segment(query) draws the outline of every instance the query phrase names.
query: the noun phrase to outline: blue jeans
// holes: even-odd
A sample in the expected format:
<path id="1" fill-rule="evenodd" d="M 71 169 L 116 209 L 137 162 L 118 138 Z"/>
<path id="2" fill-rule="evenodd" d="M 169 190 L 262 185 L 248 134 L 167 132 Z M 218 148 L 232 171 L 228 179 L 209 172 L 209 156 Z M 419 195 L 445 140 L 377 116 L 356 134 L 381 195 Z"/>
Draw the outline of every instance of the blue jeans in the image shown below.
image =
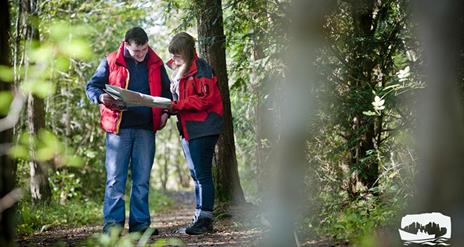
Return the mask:
<path id="1" fill-rule="evenodd" d="M 129 227 L 129 231 L 139 231 L 148 228 L 150 224 L 150 216 L 148 202 L 149 183 L 150 173 L 154 159 L 155 149 L 155 134 L 153 131 L 144 129 L 127 129 L 120 129 L 119 134 L 106 133 L 106 157 L 105 166 L 107 174 L 104 201 L 104 226 L 103 230 L 105 231 L 110 227 L 116 225 L 123 227 L 125 220 L 125 188 L 130 161 L 130 166 L 132 179 L 130 201 Z"/>
<path id="2" fill-rule="evenodd" d="M 212 176 L 212 160 L 214 152 L 214 148 L 218 139 L 218 135 L 201 137 L 189 140 L 182 139 L 182 144 L 184 152 L 190 172 L 191 176 L 195 183 L 195 191 L 196 209 L 199 209 L 203 211 L 213 211 L 214 205 L 214 186 Z"/>

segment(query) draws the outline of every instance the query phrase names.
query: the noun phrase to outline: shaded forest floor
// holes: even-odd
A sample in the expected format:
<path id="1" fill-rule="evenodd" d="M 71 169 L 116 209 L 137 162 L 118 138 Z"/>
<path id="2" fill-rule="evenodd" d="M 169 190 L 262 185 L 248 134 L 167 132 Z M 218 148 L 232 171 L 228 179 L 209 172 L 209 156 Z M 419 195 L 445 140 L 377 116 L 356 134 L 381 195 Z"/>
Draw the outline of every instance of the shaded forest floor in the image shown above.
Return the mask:
<path id="1" fill-rule="evenodd" d="M 177 238 L 183 241 L 186 246 L 254 246 L 256 241 L 260 239 L 262 228 L 252 227 L 240 225 L 231 218 L 226 215 L 222 215 L 223 219 L 215 221 L 215 232 L 212 234 L 207 234 L 199 236 L 191 236 L 176 232 L 179 228 L 186 225 L 191 222 L 193 214 L 194 202 L 193 194 L 186 192 L 174 192 L 167 194 L 175 200 L 175 204 L 169 211 L 152 215 L 152 227 L 159 229 L 160 235 L 151 237 L 150 242 L 154 242 L 159 239 L 172 238 Z M 80 246 L 85 245 L 87 239 L 96 233 L 100 233 L 102 229 L 101 225 L 89 225 L 76 228 L 64 228 L 58 227 L 49 229 L 43 232 L 37 233 L 33 235 L 19 238 L 17 242 L 18 246 Z M 125 229 L 123 234 L 127 234 L 127 229 Z"/>
<path id="2" fill-rule="evenodd" d="M 182 240 L 186 246 L 258 246 L 265 231 L 265 227 L 257 220 L 258 211 L 252 206 L 246 209 L 231 209 L 231 214 L 225 213 L 217 215 L 214 233 L 197 236 L 190 236 L 184 233 L 178 233 L 177 230 L 191 222 L 194 205 L 194 201 L 193 194 L 188 192 L 172 192 L 168 194 L 175 201 L 175 205 L 169 211 L 152 215 L 152 227 L 159 229 L 160 235 L 151 237 L 149 243 L 153 243 L 160 239 L 176 238 Z M 30 236 L 20 237 L 17 242 L 18 246 L 85 246 L 88 238 L 97 233 L 101 232 L 101 225 L 88 225 L 83 227 L 73 228 L 67 228 L 57 227 Z M 334 246 L 328 241 L 308 241 L 301 246 Z M 126 227 L 123 234 L 127 234 L 127 229 Z"/>

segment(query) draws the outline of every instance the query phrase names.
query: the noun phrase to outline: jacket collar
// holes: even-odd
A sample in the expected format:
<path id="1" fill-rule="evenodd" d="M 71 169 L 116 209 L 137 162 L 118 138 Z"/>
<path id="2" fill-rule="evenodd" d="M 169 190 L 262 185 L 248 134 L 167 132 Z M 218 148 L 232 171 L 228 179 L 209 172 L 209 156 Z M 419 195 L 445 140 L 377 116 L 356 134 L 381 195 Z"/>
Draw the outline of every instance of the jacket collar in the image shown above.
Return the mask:
<path id="1" fill-rule="evenodd" d="M 152 50 L 150 46 L 148 46 L 148 51 L 146 56 L 148 56 L 147 62 L 147 66 L 162 64 L 162 61 L 156 53 Z M 125 51 L 124 43 L 123 41 L 118 49 L 116 57 L 116 63 L 125 67 L 127 67 L 127 64 L 125 60 L 125 55 L 124 57 Z"/>

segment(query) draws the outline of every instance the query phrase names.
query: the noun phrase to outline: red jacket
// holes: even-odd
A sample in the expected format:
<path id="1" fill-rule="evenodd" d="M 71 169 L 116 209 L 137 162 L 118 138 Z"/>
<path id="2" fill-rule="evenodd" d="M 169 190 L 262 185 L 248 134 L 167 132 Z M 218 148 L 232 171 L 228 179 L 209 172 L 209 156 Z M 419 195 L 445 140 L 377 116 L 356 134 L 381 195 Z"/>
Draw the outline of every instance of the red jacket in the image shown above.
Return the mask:
<path id="1" fill-rule="evenodd" d="M 117 51 L 112 52 L 107 56 L 107 60 L 109 68 L 108 80 L 108 84 L 128 89 L 129 76 L 130 76 L 124 56 L 124 43 L 122 43 Z M 161 96 L 161 75 L 160 70 L 163 62 L 149 46 L 147 55 L 148 57 L 147 63 L 148 71 L 148 80 L 150 92 L 150 95 L 155 96 Z M 101 126 L 106 132 L 115 133 L 119 133 L 119 128 L 122 118 L 123 112 L 119 111 L 114 111 L 106 107 L 100 103 L 101 123 L 100 121 Z M 161 108 L 152 108 L 153 124 L 153 130 L 157 131 L 160 126 Z"/>
<path id="2" fill-rule="evenodd" d="M 174 111 L 178 111 L 178 116 L 184 138 L 188 140 L 203 136 L 216 135 L 221 133 L 223 128 L 223 107 L 221 95 L 217 83 L 217 79 L 208 63 L 195 55 L 191 65 L 187 73 L 180 79 L 179 86 L 179 97 L 178 101 L 174 101 L 172 105 Z M 173 68 L 173 60 L 168 61 L 168 67 Z"/>

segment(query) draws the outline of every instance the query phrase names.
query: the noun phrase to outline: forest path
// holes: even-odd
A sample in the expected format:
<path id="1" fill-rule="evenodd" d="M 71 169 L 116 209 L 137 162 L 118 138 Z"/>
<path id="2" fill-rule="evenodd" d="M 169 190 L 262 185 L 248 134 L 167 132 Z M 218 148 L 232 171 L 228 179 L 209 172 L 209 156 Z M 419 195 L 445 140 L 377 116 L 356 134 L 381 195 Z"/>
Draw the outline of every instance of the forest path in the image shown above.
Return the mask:
<path id="1" fill-rule="evenodd" d="M 161 239 L 167 239 L 174 238 L 182 240 L 186 246 L 255 246 L 257 242 L 261 239 L 262 232 L 262 228 L 256 227 L 245 226 L 229 217 L 224 218 L 215 222 L 215 229 L 214 233 L 197 236 L 193 236 L 175 232 L 181 227 L 186 225 L 191 222 L 194 209 L 194 200 L 193 193 L 185 192 L 171 192 L 167 195 L 175 200 L 175 204 L 169 211 L 152 215 L 152 227 L 159 229 L 160 235 L 151 237 L 149 243 L 154 243 Z M 57 227 L 30 236 L 19 238 L 17 242 L 18 246 L 86 246 L 86 240 L 94 234 L 101 232 L 101 225 L 88 225 L 83 227 L 73 228 L 61 228 Z M 128 233 L 126 228 L 124 234 Z"/>

